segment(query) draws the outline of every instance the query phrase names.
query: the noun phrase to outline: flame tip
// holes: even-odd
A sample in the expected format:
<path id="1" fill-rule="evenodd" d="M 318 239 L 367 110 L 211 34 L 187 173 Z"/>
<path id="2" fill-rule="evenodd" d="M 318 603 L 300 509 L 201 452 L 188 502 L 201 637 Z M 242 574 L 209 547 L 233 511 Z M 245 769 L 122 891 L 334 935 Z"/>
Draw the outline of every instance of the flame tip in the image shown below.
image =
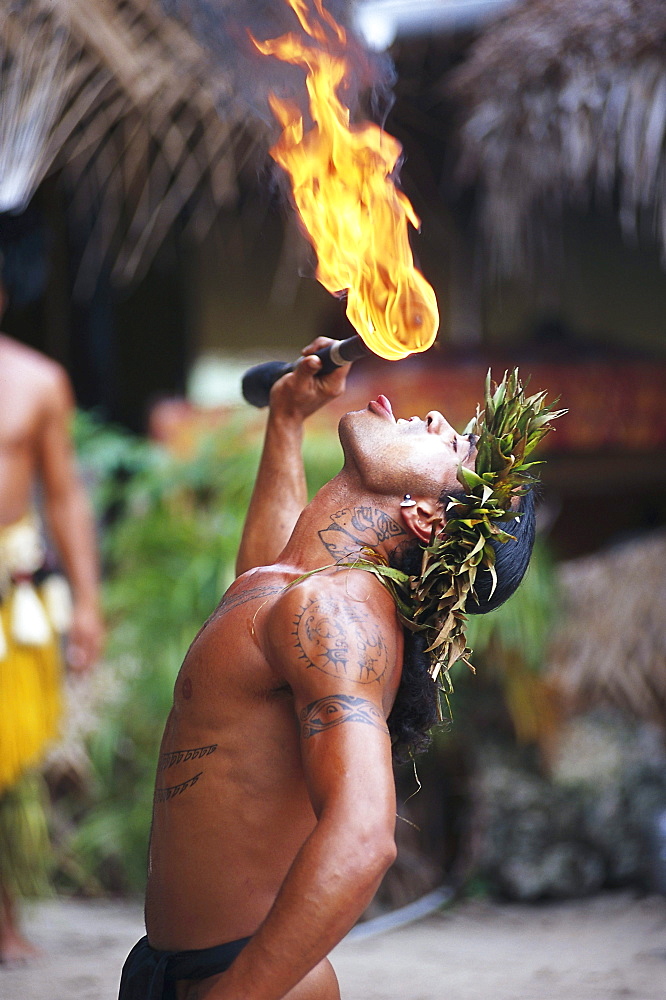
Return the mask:
<path id="1" fill-rule="evenodd" d="M 315 11 L 306 0 L 286 0 L 296 15 L 307 38 L 292 34 L 262 42 L 254 41 L 258 52 L 304 68 L 307 74 L 306 85 L 312 127 L 306 129 L 300 108 L 271 94 L 271 108 L 284 131 L 269 153 L 290 177 L 295 205 L 318 258 L 316 277 L 329 292 L 339 296 L 347 292 L 347 317 L 372 351 L 390 361 L 429 349 L 436 336 L 439 322 L 435 292 L 415 266 L 409 240 L 409 224 L 420 232 L 420 221 L 406 195 L 395 185 L 403 151 L 399 141 L 372 122 L 350 125 L 350 108 L 343 103 L 340 91 L 351 69 L 344 49 L 347 41 L 345 32 L 324 7 L 323 0 L 313 0 Z"/>

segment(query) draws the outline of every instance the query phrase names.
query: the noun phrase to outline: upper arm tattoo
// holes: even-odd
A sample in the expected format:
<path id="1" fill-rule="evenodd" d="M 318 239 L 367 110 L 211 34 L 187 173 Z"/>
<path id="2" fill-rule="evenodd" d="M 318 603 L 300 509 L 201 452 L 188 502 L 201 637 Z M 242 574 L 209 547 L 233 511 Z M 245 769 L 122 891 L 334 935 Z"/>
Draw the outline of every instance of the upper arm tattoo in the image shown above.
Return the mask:
<path id="1" fill-rule="evenodd" d="M 380 630 L 367 613 L 359 608 L 346 606 L 343 610 L 337 601 L 331 598 L 313 599 L 297 613 L 293 634 L 300 659 L 304 661 L 307 668 L 315 668 L 327 674 L 359 683 L 381 682 L 388 665 L 388 651 Z"/>
<path id="2" fill-rule="evenodd" d="M 406 534 L 404 529 L 383 510 L 368 506 L 359 506 L 338 511 L 332 516 L 330 525 L 318 533 L 323 544 L 334 559 L 342 559 L 359 550 L 363 546 L 374 546 L 387 539 Z"/>
<path id="3" fill-rule="evenodd" d="M 302 737 L 306 739 L 326 730 L 350 722 L 357 722 L 372 726 L 386 732 L 388 731 L 384 718 L 380 710 L 369 700 L 354 696 L 343 694 L 333 694 L 317 700 L 308 705 L 300 714 Z"/>

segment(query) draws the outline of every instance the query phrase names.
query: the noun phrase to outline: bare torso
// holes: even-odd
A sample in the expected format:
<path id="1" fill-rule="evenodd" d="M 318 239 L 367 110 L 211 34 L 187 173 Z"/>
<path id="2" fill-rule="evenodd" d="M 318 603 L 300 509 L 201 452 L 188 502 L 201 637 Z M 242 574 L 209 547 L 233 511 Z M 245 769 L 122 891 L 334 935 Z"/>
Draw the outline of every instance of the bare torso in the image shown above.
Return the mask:
<path id="1" fill-rule="evenodd" d="M 42 423 L 49 403 L 49 390 L 55 379 L 56 366 L 45 358 L 0 334 L 0 525 L 14 523 L 25 513 L 30 503 L 32 488 L 39 461 L 39 447 Z"/>
<path id="2" fill-rule="evenodd" d="M 150 944 L 159 949 L 204 948 L 253 934 L 267 914 L 300 847 L 317 824 L 303 774 L 299 742 L 299 726 L 291 690 L 269 666 L 258 639 L 272 605 L 296 575 L 268 566 L 240 577 L 189 649 L 175 686 L 174 704 L 165 730 L 158 765 L 146 903 L 146 922 Z M 398 678 L 387 686 L 386 698 L 390 708 Z M 294 644 L 294 634 L 284 633 L 284 642 Z M 396 626 L 394 639 L 400 643 L 401 633 Z"/>

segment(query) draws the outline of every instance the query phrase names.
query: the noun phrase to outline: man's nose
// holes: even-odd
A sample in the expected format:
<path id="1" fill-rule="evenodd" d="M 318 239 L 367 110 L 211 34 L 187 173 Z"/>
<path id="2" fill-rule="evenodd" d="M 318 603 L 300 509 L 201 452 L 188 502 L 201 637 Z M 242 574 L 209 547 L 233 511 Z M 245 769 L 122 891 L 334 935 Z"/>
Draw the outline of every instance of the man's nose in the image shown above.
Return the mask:
<path id="1" fill-rule="evenodd" d="M 454 429 L 448 422 L 440 411 L 433 410 L 426 413 L 425 421 L 428 428 L 431 432 L 441 433 L 450 431 L 455 433 Z"/>

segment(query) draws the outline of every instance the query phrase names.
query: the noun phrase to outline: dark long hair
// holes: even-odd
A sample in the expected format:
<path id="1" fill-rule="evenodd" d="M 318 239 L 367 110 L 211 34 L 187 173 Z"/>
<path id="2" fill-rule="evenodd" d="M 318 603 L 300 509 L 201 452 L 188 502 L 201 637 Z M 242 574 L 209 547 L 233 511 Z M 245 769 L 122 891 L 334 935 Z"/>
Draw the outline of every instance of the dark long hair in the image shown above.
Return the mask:
<path id="1" fill-rule="evenodd" d="M 394 705 L 388 721 L 395 756 L 401 760 L 427 749 L 431 739 L 430 731 L 438 720 L 438 687 L 429 674 L 430 660 L 426 652 L 427 642 L 423 634 L 404 628 L 404 654 L 402 676 Z M 519 510 L 520 518 L 510 523 L 507 529 L 516 539 L 504 543 L 492 541 L 496 556 L 497 585 L 491 595 L 492 579 L 489 571 L 483 571 L 476 577 L 475 588 L 478 601 L 470 594 L 464 610 L 469 614 L 484 614 L 496 609 L 514 593 L 523 578 L 529 564 L 535 537 L 535 503 L 534 490 L 530 490 L 521 500 Z M 411 575 L 420 574 L 423 546 L 416 539 L 393 553 L 392 564 Z M 457 496 L 448 492 L 440 499 L 444 504 L 449 496 Z"/>

